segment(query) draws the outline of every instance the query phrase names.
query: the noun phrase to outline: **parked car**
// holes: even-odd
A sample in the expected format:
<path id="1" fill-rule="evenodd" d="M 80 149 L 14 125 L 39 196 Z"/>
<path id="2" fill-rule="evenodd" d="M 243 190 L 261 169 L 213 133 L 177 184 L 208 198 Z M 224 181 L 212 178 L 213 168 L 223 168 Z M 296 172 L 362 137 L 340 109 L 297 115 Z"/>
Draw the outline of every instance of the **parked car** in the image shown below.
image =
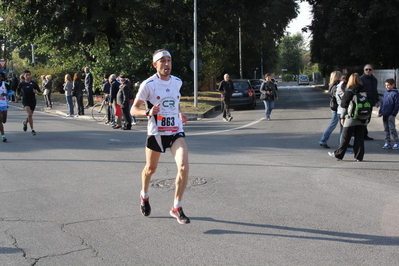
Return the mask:
<path id="1" fill-rule="evenodd" d="M 259 98 L 261 93 L 260 92 L 260 88 L 262 84 L 265 81 L 261 79 L 250 79 L 249 81 L 253 90 L 254 90 L 255 94 L 256 97 Z"/>
<path id="2" fill-rule="evenodd" d="M 233 82 L 234 86 L 234 90 L 232 94 L 230 102 L 230 106 L 231 108 L 235 108 L 242 107 L 250 109 L 255 109 L 256 105 L 256 97 L 253 89 L 248 79 L 232 79 L 231 81 Z M 221 95 L 221 105 L 223 111 L 223 95 Z"/>
<path id="3" fill-rule="evenodd" d="M 298 85 L 309 85 L 309 80 L 308 76 L 304 75 L 299 75 L 298 81 Z"/>

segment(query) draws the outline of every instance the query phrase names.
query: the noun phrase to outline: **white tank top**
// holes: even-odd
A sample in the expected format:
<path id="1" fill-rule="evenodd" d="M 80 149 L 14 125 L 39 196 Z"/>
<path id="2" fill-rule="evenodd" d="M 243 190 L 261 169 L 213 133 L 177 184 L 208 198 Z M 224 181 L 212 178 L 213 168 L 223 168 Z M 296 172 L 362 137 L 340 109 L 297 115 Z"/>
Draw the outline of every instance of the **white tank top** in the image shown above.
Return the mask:
<path id="1" fill-rule="evenodd" d="M 140 87 L 136 97 L 145 102 L 147 108 L 151 108 L 159 103 L 160 103 L 160 112 L 155 116 L 148 117 L 148 135 L 172 135 L 183 131 L 183 125 L 179 115 L 180 89 L 182 85 L 182 81 L 178 78 L 171 75 L 169 81 L 164 81 L 159 78 L 157 74 L 155 74 L 143 82 Z"/>

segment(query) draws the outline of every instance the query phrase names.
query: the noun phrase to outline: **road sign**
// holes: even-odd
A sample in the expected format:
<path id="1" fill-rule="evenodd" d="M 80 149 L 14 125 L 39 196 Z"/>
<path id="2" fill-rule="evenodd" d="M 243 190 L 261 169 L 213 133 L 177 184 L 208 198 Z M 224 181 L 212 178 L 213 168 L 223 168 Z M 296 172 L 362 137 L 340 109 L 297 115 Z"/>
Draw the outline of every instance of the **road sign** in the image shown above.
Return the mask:
<path id="1" fill-rule="evenodd" d="M 0 61 L 0 65 L 1 69 L 5 69 L 6 68 L 7 60 L 5 60 L 1 59 Z"/>

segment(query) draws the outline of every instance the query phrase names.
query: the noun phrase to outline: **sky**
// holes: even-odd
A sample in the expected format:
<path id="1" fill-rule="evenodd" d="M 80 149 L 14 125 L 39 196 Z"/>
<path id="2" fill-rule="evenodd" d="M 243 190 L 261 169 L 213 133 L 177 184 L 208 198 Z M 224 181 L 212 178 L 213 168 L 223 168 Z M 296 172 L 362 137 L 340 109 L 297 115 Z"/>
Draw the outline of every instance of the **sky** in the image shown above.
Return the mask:
<path id="1" fill-rule="evenodd" d="M 301 2 L 303 3 L 298 3 L 300 7 L 298 17 L 292 21 L 289 25 L 286 30 L 292 35 L 297 33 L 299 32 L 303 34 L 306 42 L 307 40 L 309 37 L 309 33 L 305 34 L 301 32 L 301 29 L 306 26 L 311 24 L 312 17 L 310 5 L 306 2 Z"/>

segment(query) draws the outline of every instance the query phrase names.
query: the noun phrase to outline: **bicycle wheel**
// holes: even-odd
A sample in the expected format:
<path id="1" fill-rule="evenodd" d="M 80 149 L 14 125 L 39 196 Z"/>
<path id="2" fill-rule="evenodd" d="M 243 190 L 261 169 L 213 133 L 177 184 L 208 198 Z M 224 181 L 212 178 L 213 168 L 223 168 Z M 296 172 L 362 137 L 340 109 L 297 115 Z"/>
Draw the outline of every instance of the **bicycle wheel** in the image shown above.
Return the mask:
<path id="1" fill-rule="evenodd" d="M 92 118 L 96 121 L 100 122 L 105 120 L 107 116 L 107 106 L 106 108 L 105 104 L 95 104 L 92 108 L 91 112 L 92 116 Z"/>

